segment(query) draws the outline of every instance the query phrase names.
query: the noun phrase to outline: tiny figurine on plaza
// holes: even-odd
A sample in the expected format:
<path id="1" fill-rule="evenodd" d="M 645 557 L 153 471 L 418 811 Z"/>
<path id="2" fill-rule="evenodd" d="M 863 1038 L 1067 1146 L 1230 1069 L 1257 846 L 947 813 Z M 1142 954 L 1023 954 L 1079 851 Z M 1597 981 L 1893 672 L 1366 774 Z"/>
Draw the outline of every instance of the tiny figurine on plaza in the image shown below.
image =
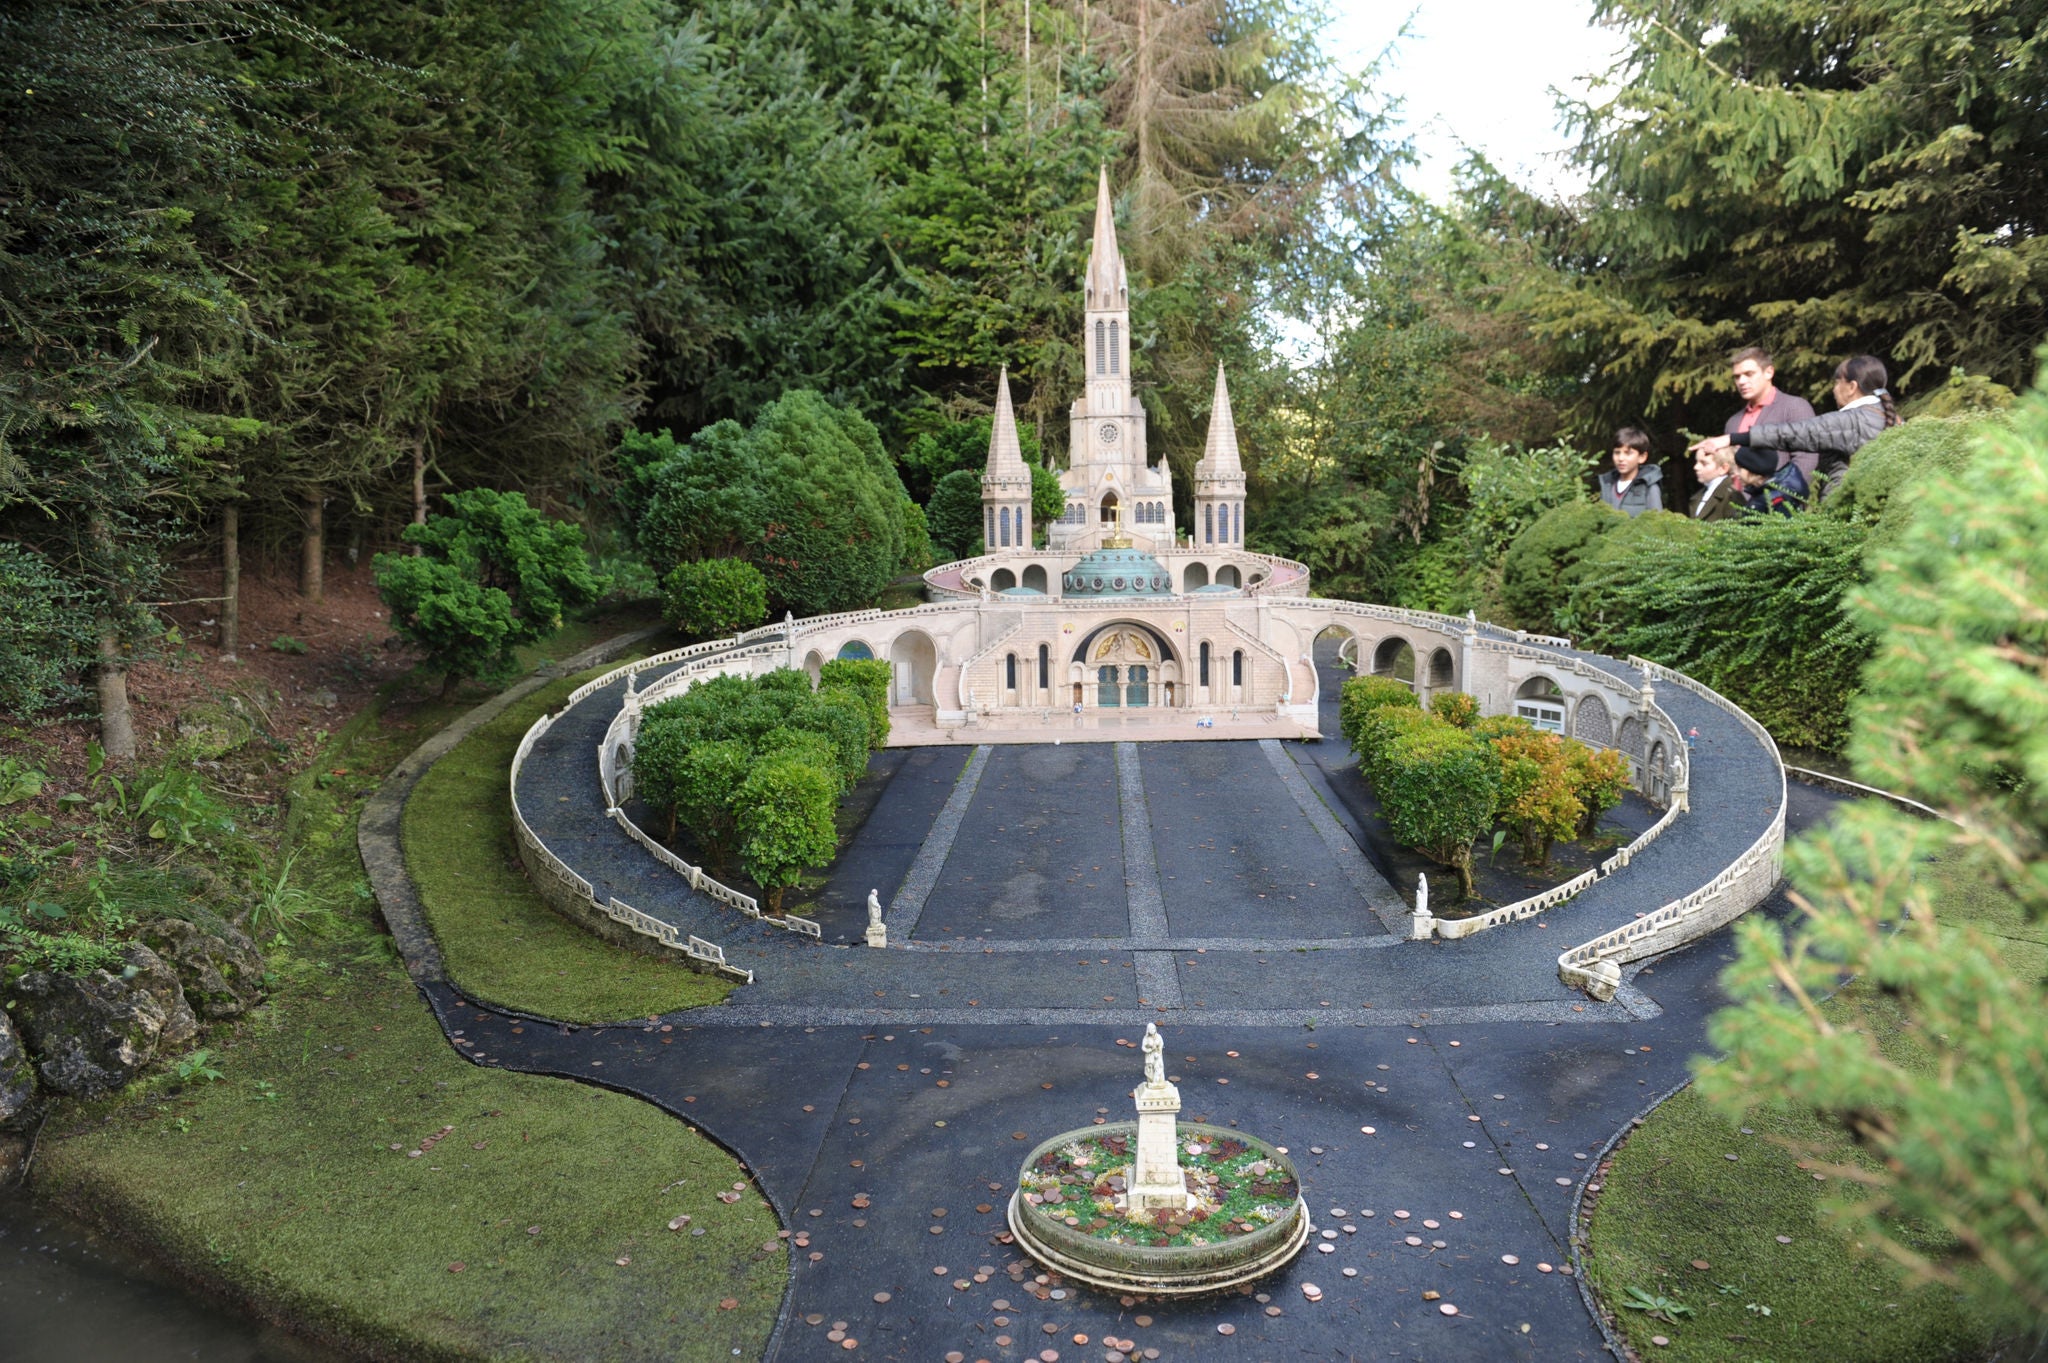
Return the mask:
<path id="1" fill-rule="evenodd" d="M 1037 1146 L 1024 1161 L 1007 1215 L 1017 1245 L 1048 1270 L 1107 1291 L 1157 1296 L 1185 1296 L 1234 1289 L 1273 1273 L 1299 1255 L 1313 1229 L 1294 1166 L 1282 1151 L 1245 1132 L 1201 1123 L 1179 1123 L 1180 1092 L 1165 1070 L 1163 1037 L 1149 1021 L 1142 1040 L 1143 1080 L 1132 1092 L 1137 1120 L 1087 1126 L 1064 1132 Z"/>
<path id="2" fill-rule="evenodd" d="M 865 935 L 866 945 L 873 948 L 887 948 L 887 929 L 883 917 L 883 910 L 877 890 L 871 889 L 866 903 L 868 919 Z"/>

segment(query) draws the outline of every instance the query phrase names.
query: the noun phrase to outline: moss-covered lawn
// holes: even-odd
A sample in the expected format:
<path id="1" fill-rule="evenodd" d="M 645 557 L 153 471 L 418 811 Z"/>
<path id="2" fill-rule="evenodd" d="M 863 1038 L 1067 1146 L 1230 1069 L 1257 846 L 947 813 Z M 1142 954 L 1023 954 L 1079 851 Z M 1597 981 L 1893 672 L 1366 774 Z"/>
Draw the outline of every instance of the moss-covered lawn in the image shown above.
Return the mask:
<path id="1" fill-rule="evenodd" d="M 208 1039 L 221 1079 L 127 1100 L 68 1138 L 43 1140 L 37 1185 L 278 1320 L 401 1359 L 720 1360 L 761 1355 L 787 1276 L 774 1216 L 754 1189 L 729 1206 L 714 1195 L 745 1180 L 732 1156 L 676 1119 L 640 1101 L 570 1082 L 480 1068 L 453 1055 L 416 990 L 379 943 L 358 941 L 346 959 L 326 949 L 299 959 L 280 1002 L 233 1037 Z M 417 1159 L 409 1154 L 445 1127 L 445 1137 Z M 666 1223 L 687 1213 L 692 1224 L 672 1233 Z"/>
<path id="2" fill-rule="evenodd" d="M 1729 1123 L 1689 1088 L 1661 1107 L 1619 1147 L 1602 1180 L 1588 1241 L 1587 1274 L 1630 1344 L 1642 1355 L 1687 1363 L 1934 1363 L 1990 1358 L 1995 1331 L 1950 1290 L 1934 1285 L 1908 1290 L 1889 1261 L 1860 1251 L 1852 1236 L 1829 1219 L 1831 1205 L 1854 1199 L 1855 1190 L 1816 1176 L 1810 1163 L 1852 1165 L 1863 1159 L 1850 1143 L 1803 1112 L 1755 1109 L 1739 1124 Z M 2038 971 L 2048 960 L 2042 925 L 2027 925 L 2017 908 L 1952 863 L 1929 868 L 1953 888 L 1942 900 L 1946 916 L 1998 935 L 2013 966 Z M 1869 1029 L 1904 1063 L 1933 1063 L 1893 1000 L 1853 983 L 1823 1005 L 1837 1025 Z M 1678 1302 L 1693 1314 L 1670 1320 L 1628 1307 L 1633 1290 Z M 1938 1255 L 1947 1242 L 1938 1233 L 1901 1227 L 1909 1243 Z"/>
<path id="3" fill-rule="evenodd" d="M 270 1002 L 239 1026 L 211 1030 L 187 1065 L 218 1070 L 221 1079 L 158 1077 L 99 1105 L 58 1108 L 41 1138 L 35 1185 L 266 1318 L 388 1358 L 408 1360 L 724 1360 L 761 1354 L 787 1279 L 774 1216 L 730 1154 L 674 1117 L 637 1100 L 571 1082 L 476 1067 L 455 1055 L 381 932 L 354 838 L 360 805 L 399 758 L 484 696 L 469 691 L 451 702 L 390 700 L 352 719 L 292 786 L 286 827 L 292 862 L 285 941 L 265 942 L 273 979 Z M 559 1012 L 538 986 L 570 978 L 562 996 L 616 1017 L 707 999 L 705 977 L 609 946 L 554 917 L 518 876 L 501 823 L 487 826 L 485 806 L 505 799 L 505 761 L 464 781 L 479 748 L 469 747 L 443 780 L 450 855 L 433 863 L 475 878 L 437 897 L 444 951 L 526 1006 Z M 471 947 L 521 935 L 552 963 L 545 974 Z M 512 737 L 573 680 L 552 687 L 500 721 Z M 737 1185 L 746 1191 L 731 1205 L 716 1198 Z M 550 641 L 563 653 L 584 641 Z"/>
<path id="4" fill-rule="evenodd" d="M 573 688 L 603 668 L 536 690 L 472 733 L 422 776 L 405 806 L 402 838 L 405 857 L 452 980 L 472 997 L 521 1011 L 578 1022 L 615 1020 L 722 1002 L 733 982 L 690 970 L 688 966 L 611 946 L 552 910 L 525 879 L 512 839 L 508 777 L 511 758 L 525 732 L 541 714 L 561 704 Z"/>

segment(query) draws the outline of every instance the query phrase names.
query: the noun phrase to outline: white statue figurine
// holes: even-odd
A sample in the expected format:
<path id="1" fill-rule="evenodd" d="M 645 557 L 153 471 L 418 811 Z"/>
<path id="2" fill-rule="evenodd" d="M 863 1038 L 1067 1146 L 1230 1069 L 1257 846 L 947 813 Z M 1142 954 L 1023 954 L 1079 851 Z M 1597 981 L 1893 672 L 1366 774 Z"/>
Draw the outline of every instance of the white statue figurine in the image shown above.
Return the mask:
<path id="1" fill-rule="evenodd" d="M 871 889 L 867 901 L 868 923 L 865 934 L 867 946 L 884 949 L 887 945 L 887 929 L 883 917 L 883 910 L 877 890 Z"/>
<path id="2" fill-rule="evenodd" d="M 1411 940 L 1426 940 L 1433 936 L 1433 922 L 1429 906 L 1429 888 L 1426 873 L 1418 873 L 1418 877 L 1415 906 L 1411 921 Z"/>
<path id="3" fill-rule="evenodd" d="M 1146 1083 L 1155 1085 L 1165 1083 L 1163 1060 L 1163 1040 L 1154 1023 L 1148 1022 L 1142 1045 Z"/>

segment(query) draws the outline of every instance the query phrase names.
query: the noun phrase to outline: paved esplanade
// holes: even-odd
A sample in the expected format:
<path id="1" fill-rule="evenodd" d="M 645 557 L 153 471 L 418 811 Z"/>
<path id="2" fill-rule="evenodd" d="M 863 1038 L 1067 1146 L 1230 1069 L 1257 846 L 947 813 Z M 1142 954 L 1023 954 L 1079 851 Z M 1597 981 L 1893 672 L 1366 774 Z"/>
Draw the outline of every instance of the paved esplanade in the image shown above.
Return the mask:
<path id="1" fill-rule="evenodd" d="M 842 1320 L 860 1358 L 1101 1359 L 1117 1338 L 1172 1358 L 1583 1358 L 1605 1347 L 1565 1267 L 1570 1206 L 1604 1140 L 1649 1100 L 1683 1078 L 1730 950 L 1725 932 L 1655 963 L 1604 1005 L 1558 983 L 1556 953 L 1702 884 L 1776 814 L 1769 758 L 1727 714 L 1674 687 L 1659 696 L 1677 724 L 1696 729 L 1691 812 L 1626 869 L 1543 917 L 1456 942 L 1404 943 L 1386 929 L 1406 911 L 1354 841 L 1356 765 L 1342 740 L 900 749 L 876 757 L 888 784 L 821 898 L 825 945 L 759 926 L 696 895 L 604 819 L 589 756 L 621 698 L 616 686 L 571 709 L 537 744 L 519 779 L 520 806 L 546 844 L 605 892 L 714 939 L 758 977 L 726 1006 L 623 1027 L 510 1029 L 509 1020 L 429 986 L 446 1024 L 496 1064 L 588 1079 L 647 1096 L 738 1150 L 791 1229 L 806 1235 L 771 1356 L 792 1361 L 849 1355 L 824 1335 Z M 1290 1148 L 1317 1228 L 1317 1244 L 1255 1299 L 1125 1308 L 1098 1293 L 1013 1282 L 1001 1210 L 1023 1152 L 1054 1131 L 1128 1113 L 1144 1021 L 1158 1021 L 1189 1118 L 1240 1124 Z M 892 949 L 830 946 L 859 940 L 870 887 L 886 902 Z M 1826 798 L 1800 788 L 1790 810 L 1795 826 L 1825 812 Z M 1325 731 L 1334 735 L 1337 675 L 1324 658 Z"/>

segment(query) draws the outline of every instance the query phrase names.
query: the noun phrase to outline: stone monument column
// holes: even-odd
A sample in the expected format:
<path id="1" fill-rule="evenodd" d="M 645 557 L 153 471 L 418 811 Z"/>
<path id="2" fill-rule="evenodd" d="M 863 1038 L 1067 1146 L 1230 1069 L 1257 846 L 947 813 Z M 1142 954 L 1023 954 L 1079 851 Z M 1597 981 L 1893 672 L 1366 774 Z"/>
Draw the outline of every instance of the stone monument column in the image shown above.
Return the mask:
<path id="1" fill-rule="evenodd" d="M 1133 1214 L 1161 1210 L 1184 1211 L 1190 1206 L 1184 1173 L 1179 1165 L 1175 1118 L 1181 1106 L 1179 1090 L 1164 1077 L 1163 1042 L 1155 1024 L 1148 1023 L 1143 1043 L 1145 1079 L 1133 1092 L 1138 1118 L 1137 1138 L 1127 1197 L 1127 1210 Z"/>

